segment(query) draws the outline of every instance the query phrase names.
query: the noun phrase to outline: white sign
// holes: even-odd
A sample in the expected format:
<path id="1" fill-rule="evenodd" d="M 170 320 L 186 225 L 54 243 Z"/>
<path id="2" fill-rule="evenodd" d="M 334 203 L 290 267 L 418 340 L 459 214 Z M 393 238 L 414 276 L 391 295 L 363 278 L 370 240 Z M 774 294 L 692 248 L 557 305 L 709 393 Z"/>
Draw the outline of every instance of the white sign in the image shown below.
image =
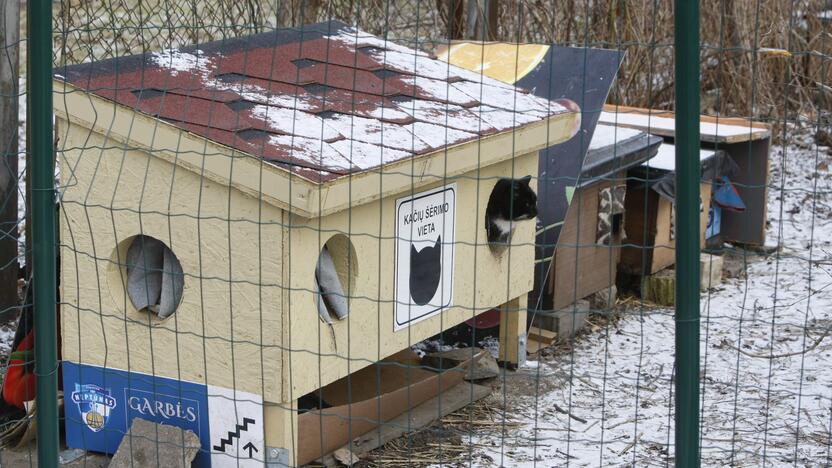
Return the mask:
<path id="1" fill-rule="evenodd" d="M 266 459 L 264 444 L 264 412 L 262 398 L 258 395 L 215 386 L 208 386 L 208 403 L 211 444 L 211 467 L 263 467 Z"/>
<path id="2" fill-rule="evenodd" d="M 456 194 L 456 184 L 452 184 L 396 200 L 396 219 L 394 332 L 406 328 L 412 324 L 437 314 L 452 303 L 453 289 Z"/>

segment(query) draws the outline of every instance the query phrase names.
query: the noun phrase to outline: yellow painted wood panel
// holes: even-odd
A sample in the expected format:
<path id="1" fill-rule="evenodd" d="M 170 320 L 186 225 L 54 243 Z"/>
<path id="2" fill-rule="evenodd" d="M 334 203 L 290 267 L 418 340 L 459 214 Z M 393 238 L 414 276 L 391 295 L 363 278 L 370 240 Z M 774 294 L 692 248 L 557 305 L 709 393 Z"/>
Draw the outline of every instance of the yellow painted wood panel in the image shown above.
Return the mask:
<path id="1" fill-rule="evenodd" d="M 242 390 L 280 399 L 281 358 L 280 353 L 282 284 L 281 279 L 282 211 L 159 159 L 137 150 L 125 150 L 121 144 L 61 120 L 61 184 L 64 188 L 61 215 L 61 282 L 63 358 L 71 361 L 163 376 Z M 173 316 L 161 321 L 145 312 L 136 311 L 125 292 L 123 270 L 129 238 L 142 233 L 163 241 L 177 256 L 186 274 L 182 301 Z"/>
<path id="2" fill-rule="evenodd" d="M 286 235 L 292 244 L 284 253 L 285 262 L 289 264 L 291 291 L 286 312 L 291 328 L 291 362 L 286 363 L 287 385 L 291 386 L 290 398 L 296 398 L 451 327 L 484 311 L 526 294 L 532 288 L 534 251 L 534 221 L 519 223 L 510 248 L 495 255 L 487 245 L 484 224 L 484 213 L 491 190 L 499 177 L 537 174 L 537 157 L 536 152 L 484 168 L 478 172 L 446 180 L 457 184 L 457 214 L 453 306 L 439 314 L 395 333 L 393 310 L 395 257 L 394 227 L 395 201 L 399 196 L 390 197 L 316 220 L 294 217 Z M 318 319 L 312 291 L 316 255 L 327 239 L 336 233 L 346 233 L 357 251 L 357 274 L 349 319 L 335 323 L 332 330 Z M 441 181 L 413 189 L 415 194 L 446 183 Z"/>

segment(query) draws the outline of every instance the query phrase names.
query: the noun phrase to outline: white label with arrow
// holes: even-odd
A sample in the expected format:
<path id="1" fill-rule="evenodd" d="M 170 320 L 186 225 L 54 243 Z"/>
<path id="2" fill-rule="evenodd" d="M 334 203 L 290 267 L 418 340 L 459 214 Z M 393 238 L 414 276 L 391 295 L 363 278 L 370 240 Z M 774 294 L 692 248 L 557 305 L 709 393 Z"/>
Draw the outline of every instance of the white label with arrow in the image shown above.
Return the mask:
<path id="1" fill-rule="evenodd" d="M 262 467 L 265 462 L 263 418 L 263 405 L 262 396 L 220 387 L 208 386 L 208 406 L 210 426 L 211 456 L 211 467 Z"/>

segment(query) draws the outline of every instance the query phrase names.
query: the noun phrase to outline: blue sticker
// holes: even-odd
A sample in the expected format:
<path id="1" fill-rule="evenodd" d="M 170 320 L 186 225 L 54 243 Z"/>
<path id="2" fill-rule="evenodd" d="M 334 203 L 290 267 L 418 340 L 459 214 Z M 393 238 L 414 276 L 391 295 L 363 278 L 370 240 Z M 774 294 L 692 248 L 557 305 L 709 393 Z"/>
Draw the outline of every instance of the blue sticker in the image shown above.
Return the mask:
<path id="1" fill-rule="evenodd" d="M 111 410 L 116 407 L 116 400 L 112 397 L 110 389 L 100 387 L 94 384 L 85 384 L 83 385 L 76 383 L 75 388 L 70 397 L 71 401 L 77 405 L 82 419 L 88 429 L 94 432 L 100 432 L 106 425 L 109 420 Z"/>
<path id="2" fill-rule="evenodd" d="M 65 414 L 67 441 L 69 447 L 111 454 L 115 452 L 135 417 L 158 423 L 175 426 L 192 431 L 200 437 L 201 449 L 194 462 L 194 467 L 211 467 L 211 457 L 207 386 L 200 384 L 131 372 L 63 362 L 63 383 L 70 400 L 65 406 Z"/>
<path id="3" fill-rule="evenodd" d="M 709 212 L 705 238 L 709 239 L 719 234 L 721 230 L 721 209 L 719 206 L 711 205 Z"/>

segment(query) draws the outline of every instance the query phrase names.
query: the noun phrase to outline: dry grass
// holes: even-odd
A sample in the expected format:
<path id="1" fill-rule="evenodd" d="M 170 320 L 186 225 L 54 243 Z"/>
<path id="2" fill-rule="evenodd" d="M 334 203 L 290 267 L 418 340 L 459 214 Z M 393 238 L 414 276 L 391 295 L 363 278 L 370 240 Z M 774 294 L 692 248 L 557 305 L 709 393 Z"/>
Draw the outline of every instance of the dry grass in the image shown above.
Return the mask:
<path id="1" fill-rule="evenodd" d="M 445 0 L 424 1 L 410 0 L 65 0 L 55 4 L 55 30 L 59 47 L 58 63 L 73 63 L 246 34 L 333 18 L 341 19 L 376 34 L 385 34 L 391 39 L 428 49 L 446 37 L 448 16 Z M 824 8 L 822 0 L 701 0 L 702 110 L 708 114 L 749 117 L 774 123 L 801 118 L 811 122 L 819 118 L 816 110 L 829 108 L 832 103 L 832 37 L 828 23 L 824 28 L 815 14 Z M 615 104 L 673 109 L 673 2 L 649 0 L 500 0 L 499 4 L 497 38 L 501 40 L 585 45 L 626 50 L 626 58 L 609 100 Z M 477 34 L 466 15 L 466 36 L 473 37 Z"/>
<path id="2" fill-rule="evenodd" d="M 712 115 L 741 116 L 777 123 L 789 120 L 818 118 L 816 110 L 830 107 L 829 87 L 832 82 L 832 38 L 829 26 L 824 29 L 815 14 L 824 8 L 820 0 L 799 1 L 781 0 L 701 0 L 701 18 L 702 110 Z M 504 39 L 596 46 L 626 50 L 626 57 L 611 97 L 612 102 L 628 105 L 672 109 L 674 96 L 673 83 L 673 19 L 672 2 L 656 2 L 652 0 L 624 0 L 593 2 L 570 0 L 540 0 L 532 2 L 503 2 L 501 33 Z"/>
<path id="3" fill-rule="evenodd" d="M 377 449 L 363 456 L 359 467 L 404 466 L 457 466 L 461 467 L 474 466 L 497 466 L 489 456 L 481 453 L 480 446 L 471 439 L 472 435 L 493 434 L 513 439 L 521 423 L 506 419 L 501 396 L 496 392 L 488 397 L 450 414 L 437 423 L 392 441 Z"/>

